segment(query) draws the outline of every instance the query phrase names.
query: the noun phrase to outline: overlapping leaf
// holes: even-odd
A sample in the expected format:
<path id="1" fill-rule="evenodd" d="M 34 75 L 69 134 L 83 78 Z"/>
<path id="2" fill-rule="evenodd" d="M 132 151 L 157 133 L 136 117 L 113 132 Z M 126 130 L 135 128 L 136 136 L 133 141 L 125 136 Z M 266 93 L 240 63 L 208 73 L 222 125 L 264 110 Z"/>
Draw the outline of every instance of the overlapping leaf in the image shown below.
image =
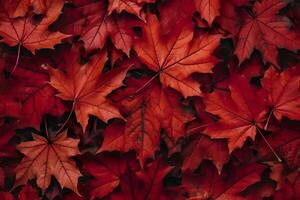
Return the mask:
<path id="1" fill-rule="evenodd" d="M 59 93 L 59 97 L 64 100 L 73 101 L 73 106 L 77 119 L 82 126 L 83 130 L 85 130 L 88 123 L 89 115 L 94 115 L 106 122 L 110 119 L 116 117 L 122 118 L 118 110 L 106 97 L 113 90 L 121 86 L 122 85 L 122 81 L 125 77 L 129 66 L 122 67 L 103 74 L 102 73 L 106 59 L 106 52 L 101 52 L 94 56 L 89 62 L 82 66 L 80 64 L 78 55 L 72 54 L 78 58 L 73 61 L 76 63 L 70 63 L 71 66 L 67 66 L 66 74 L 58 69 L 51 69 L 51 79 L 50 83 Z M 78 52 L 75 49 L 74 52 Z"/>
<path id="2" fill-rule="evenodd" d="M 51 175 L 54 175 L 62 187 L 68 188 L 79 194 L 78 192 L 77 185 L 78 179 L 81 175 L 75 163 L 70 157 L 79 154 L 78 146 L 79 140 L 70 138 L 67 137 L 67 133 L 65 132 L 56 137 L 50 141 L 43 137 L 35 134 L 32 135 L 34 140 L 33 141 L 23 142 L 17 146 L 18 150 L 24 154 L 24 157 L 16 169 L 16 185 L 26 184 L 29 179 L 37 178 L 37 185 L 45 192 L 49 185 L 51 180 Z"/>
<path id="3" fill-rule="evenodd" d="M 230 91 L 216 91 L 211 94 L 209 94 L 203 99 L 206 106 L 206 111 L 211 113 L 220 117 L 219 121 L 211 124 L 205 129 L 204 134 L 206 134 L 212 138 L 227 138 L 228 142 L 229 152 L 232 152 L 234 149 L 242 147 L 248 137 L 254 140 L 257 128 L 262 127 L 267 109 L 266 102 L 266 93 L 262 90 L 258 90 L 250 86 L 246 78 L 242 76 L 232 75 L 229 87 Z"/>
<path id="4" fill-rule="evenodd" d="M 18 18 L 14 19 L 9 16 L 8 12 L 5 7 L 0 9 L 2 9 L 0 17 L 0 34 L 3 38 L 1 41 L 11 46 L 21 45 L 27 49 L 34 53 L 36 49 L 47 48 L 53 48 L 55 44 L 60 43 L 62 39 L 69 37 L 68 35 L 63 34 L 59 32 L 48 32 L 48 26 L 55 21 L 58 17 L 63 6 L 63 0 L 59 0 L 49 1 L 51 0 L 43 2 L 46 4 L 38 4 L 36 8 L 40 13 L 36 14 L 45 14 L 46 18 L 45 16 L 40 22 L 35 22 L 32 14 L 27 14 L 29 15 L 22 18 Z"/>
<path id="5" fill-rule="evenodd" d="M 175 143 L 181 137 L 185 137 L 185 124 L 193 118 L 192 114 L 186 110 L 180 108 L 181 104 L 178 100 L 178 95 L 172 91 L 163 89 L 153 81 L 148 89 L 136 97 L 132 98 L 125 98 L 135 93 L 135 91 L 148 80 L 141 80 L 131 79 L 127 85 L 127 89 L 119 92 L 117 98 L 123 100 L 119 102 L 124 110 L 124 115 L 126 115 L 127 122 L 124 131 L 120 130 L 116 130 L 108 132 L 110 136 L 106 136 L 107 140 L 104 139 L 105 146 L 99 151 L 108 150 L 116 150 L 127 151 L 131 149 L 135 149 L 142 164 L 149 158 L 154 158 L 155 151 L 159 150 L 161 129 L 165 130 L 169 138 Z"/>
<path id="6" fill-rule="evenodd" d="M 219 43 L 220 39 L 220 35 L 211 35 L 205 34 L 198 36 L 194 36 L 192 24 L 191 22 L 183 22 L 176 27 L 173 32 L 168 34 L 167 36 L 163 36 L 160 30 L 160 25 L 156 16 L 148 13 L 146 18 L 147 24 L 143 26 L 144 33 L 142 38 L 138 39 L 134 44 L 134 48 L 142 62 L 143 62 L 152 70 L 156 72 L 155 76 L 159 76 L 161 83 L 165 86 L 169 86 L 181 92 L 185 97 L 190 96 L 197 96 L 201 95 L 198 83 L 188 78 L 193 73 L 204 73 L 211 72 L 211 70 L 216 61 L 212 53 Z"/>

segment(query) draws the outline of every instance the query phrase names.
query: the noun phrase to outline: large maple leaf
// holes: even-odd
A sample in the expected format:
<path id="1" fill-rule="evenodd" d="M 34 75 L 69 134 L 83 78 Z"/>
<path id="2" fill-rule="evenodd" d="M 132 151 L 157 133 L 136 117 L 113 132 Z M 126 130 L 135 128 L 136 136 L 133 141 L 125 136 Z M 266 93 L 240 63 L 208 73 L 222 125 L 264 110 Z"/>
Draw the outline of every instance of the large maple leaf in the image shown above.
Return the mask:
<path id="1" fill-rule="evenodd" d="M 238 34 L 238 40 L 235 52 L 238 57 L 240 62 L 242 62 L 247 58 L 249 58 L 254 48 L 260 50 L 265 60 L 277 65 L 277 48 L 286 48 L 290 50 L 297 50 L 300 45 L 299 39 L 299 35 L 295 32 L 290 29 L 290 22 L 287 17 L 278 15 L 279 10 L 286 6 L 287 1 L 279 0 L 265 0 L 261 2 L 256 1 L 252 9 L 248 13 L 244 15 L 243 22 Z M 232 12 L 232 10 L 228 10 L 228 12 Z M 232 30 L 227 30 L 230 32 Z"/>
<path id="2" fill-rule="evenodd" d="M 17 147 L 18 150 L 25 155 L 25 156 L 17 167 L 16 170 L 16 186 L 26 184 L 27 181 L 36 177 L 37 179 L 37 185 L 45 192 L 49 185 L 51 180 L 51 176 L 54 175 L 58 182 L 60 183 L 61 187 L 65 187 L 70 189 L 79 194 L 77 188 L 78 177 L 82 176 L 75 163 L 70 157 L 80 154 L 78 147 L 79 140 L 77 139 L 68 138 L 66 132 L 63 132 L 50 141 L 43 137 L 36 134 L 32 134 L 34 140 L 20 143 Z"/>
<path id="3" fill-rule="evenodd" d="M 287 117 L 293 120 L 300 120 L 300 75 L 296 68 L 289 69 L 279 74 L 274 68 L 270 67 L 266 72 L 263 80 L 262 81 L 262 86 L 268 91 L 269 95 L 268 100 L 271 108 L 271 112 L 273 113 L 276 118 L 280 120 L 283 116 Z"/>
<path id="4" fill-rule="evenodd" d="M 201 95 L 198 83 L 195 81 L 188 79 L 192 73 L 205 73 L 210 72 L 216 62 L 216 58 L 212 54 L 213 50 L 218 46 L 221 35 L 212 35 L 206 34 L 200 35 L 194 35 L 192 23 L 183 21 L 182 23 L 176 25 L 171 33 L 167 34 L 166 36 L 162 35 L 159 21 L 155 15 L 147 13 L 146 19 L 147 23 L 143 27 L 143 36 L 135 41 L 134 48 L 142 62 L 146 64 L 151 70 L 156 72 L 155 77 L 159 76 L 161 83 L 165 86 L 169 86 L 181 92 L 185 97 L 190 96 L 197 96 Z"/>
<path id="5" fill-rule="evenodd" d="M 234 199 L 241 200 L 246 199 L 239 194 L 248 187 L 255 183 L 259 181 L 261 174 L 265 168 L 265 166 L 260 164 L 251 164 L 243 166 L 232 166 L 230 172 L 227 173 L 223 172 L 222 175 L 219 175 L 216 169 L 211 165 L 205 163 L 200 166 L 202 173 L 198 174 L 192 173 L 188 171 L 183 176 L 183 187 L 187 193 L 189 199 L 196 199 L 200 200 L 209 199 L 221 200 Z"/>
<path id="6" fill-rule="evenodd" d="M 246 77 L 232 74 L 229 85 L 230 92 L 216 91 L 211 94 L 205 95 L 204 102 L 206 106 L 206 111 L 211 113 L 220 117 L 220 120 L 210 125 L 205 129 L 204 133 L 212 138 L 227 138 L 229 150 L 230 154 L 235 149 L 243 146 L 244 143 L 248 137 L 254 140 L 257 128 L 262 127 L 264 121 L 267 108 L 266 103 L 266 95 L 265 91 L 256 89 L 250 86 L 246 78 Z"/>
<path id="7" fill-rule="evenodd" d="M 55 21 L 58 17 L 60 13 L 63 6 L 63 1 L 59 0 L 52 1 L 48 0 L 43 3 L 38 3 L 36 7 L 38 14 L 45 14 L 45 17 L 41 21 L 36 23 L 33 18 L 33 14 L 31 13 L 24 17 L 14 19 L 9 17 L 8 11 L 2 10 L 0 17 L 0 34 L 3 38 L 0 42 L 4 42 L 10 46 L 14 46 L 17 45 L 22 46 L 34 53 L 36 49 L 47 48 L 53 48 L 54 45 L 60 43 L 62 39 L 70 36 L 63 34 L 59 32 L 48 32 L 48 26 Z"/>
<path id="8" fill-rule="evenodd" d="M 113 90 L 120 87 L 128 69 L 127 65 L 123 67 L 116 68 L 108 72 L 103 73 L 104 65 L 106 61 L 106 52 L 103 51 L 93 56 L 89 61 L 89 62 L 81 66 L 79 62 L 79 58 L 74 46 L 73 50 L 75 50 L 73 56 L 77 57 L 78 59 L 74 59 L 74 62 L 69 64 L 66 69 L 66 73 L 58 69 L 51 69 L 51 79 L 50 84 L 59 91 L 58 95 L 61 99 L 73 101 L 73 107 L 78 121 L 81 125 L 84 131 L 88 123 L 89 115 L 93 115 L 106 122 L 112 118 L 122 118 L 118 110 L 106 97 Z"/>
<path id="9" fill-rule="evenodd" d="M 144 166 L 144 162 L 149 158 L 153 158 L 156 150 L 159 150 L 161 129 L 164 129 L 170 139 L 174 144 L 181 137 L 185 137 L 185 123 L 193 119 L 193 117 L 191 113 L 181 108 L 182 105 L 178 99 L 181 98 L 173 91 L 162 89 L 157 83 L 153 82 L 149 86 L 149 88 L 135 98 L 127 98 L 119 102 L 122 108 L 127 121 L 124 132 L 118 131 L 120 132 L 115 131 L 108 136 L 104 140 L 105 147 L 102 148 L 98 151 L 109 150 L 116 150 L 127 151 L 131 149 L 135 149 L 141 162 L 142 166 Z M 123 99 L 124 94 L 126 96 L 134 94 L 137 88 L 147 81 L 147 79 L 141 80 L 132 79 L 128 81 L 127 88 L 123 91 L 119 91 L 117 98 Z M 107 139 L 111 142 L 108 146 L 106 139 Z M 112 137 L 113 134 L 116 137 Z M 116 148 L 122 148 L 120 149 L 114 149 Z"/>

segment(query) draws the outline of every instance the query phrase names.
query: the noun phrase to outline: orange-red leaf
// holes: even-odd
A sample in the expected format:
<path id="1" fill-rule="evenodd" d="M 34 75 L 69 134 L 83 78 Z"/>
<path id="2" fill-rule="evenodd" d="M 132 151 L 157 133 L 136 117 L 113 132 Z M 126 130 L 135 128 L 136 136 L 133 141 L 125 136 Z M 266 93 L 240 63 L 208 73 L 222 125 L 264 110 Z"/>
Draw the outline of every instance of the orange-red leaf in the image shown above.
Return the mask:
<path id="1" fill-rule="evenodd" d="M 85 132 L 89 115 L 93 115 L 106 122 L 112 118 L 122 118 L 118 110 L 106 97 L 113 90 L 120 87 L 128 69 L 128 66 L 113 69 L 109 72 L 102 73 L 106 59 L 106 52 L 104 51 L 93 56 L 89 62 L 81 66 L 78 59 L 70 66 L 67 66 L 66 73 L 58 69 L 51 69 L 51 79 L 50 83 L 59 93 L 58 95 L 61 99 L 73 101 L 74 108 L 77 119 Z M 72 55 L 76 56 L 76 53 Z"/>
<path id="2" fill-rule="evenodd" d="M 77 185 L 78 179 L 81 175 L 75 163 L 70 157 L 80 154 L 78 147 L 79 140 L 66 137 L 68 133 L 64 132 L 49 142 L 46 138 L 32 133 L 33 141 L 29 141 L 20 143 L 17 148 L 24 156 L 24 157 L 16 169 L 16 186 L 24 184 L 30 179 L 37 178 L 37 185 L 45 192 L 49 185 L 51 180 L 52 174 L 57 180 L 60 184 L 62 188 L 66 187 L 72 190 L 78 194 Z"/>
<path id="3" fill-rule="evenodd" d="M 51 1 L 47 0 L 45 4 L 38 4 L 37 11 L 42 12 L 38 14 L 45 14 L 45 17 L 39 22 L 34 22 L 33 16 L 29 13 L 27 16 L 20 18 L 13 19 L 8 16 L 8 11 L 4 10 L 0 15 L 0 34 L 3 38 L 0 42 L 4 42 L 10 46 L 21 45 L 27 49 L 34 53 L 36 49 L 47 48 L 53 48 L 54 45 L 60 43 L 62 39 L 70 36 L 63 34 L 59 32 L 48 32 L 48 26 L 55 21 L 58 17 L 60 13 L 63 6 L 63 1 L 59 0 Z"/>
<path id="4" fill-rule="evenodd" d="M 216 60 L 212 54 L 213 51 L 219 43 L 220 39 L 220 35 L 214 35 L 204 34 L 199 36 L 193 34 L 192 22 L 184 22 L 176 26 L 173 31 L 166 36 L 162 36 L 160 24 L 156 16 L 148 13 L 146 19 L 148 23 L 143 26 L 143 37 L 135 41 L 134 48 L 142 62 L 146 64 L 148 68 L 157 73 L 156 76 L 159 76 L 161 83 L 165 86 L 169 86 L 181 92 L 185 97 L 190 96 L 197 96 L 201 95 L 198 83 L 189 79 L 189 76 L 193 73 L 205 73 L 210 72 L 216 62 Z"/>

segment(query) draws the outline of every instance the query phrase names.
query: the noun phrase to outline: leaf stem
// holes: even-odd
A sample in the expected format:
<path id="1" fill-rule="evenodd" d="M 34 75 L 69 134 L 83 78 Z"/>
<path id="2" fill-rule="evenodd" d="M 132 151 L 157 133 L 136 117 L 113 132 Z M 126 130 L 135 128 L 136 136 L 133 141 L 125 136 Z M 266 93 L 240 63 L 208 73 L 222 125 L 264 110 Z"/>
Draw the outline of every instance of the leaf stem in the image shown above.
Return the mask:
<path id="1" fill-rule="evenodd" d="M 10 74 L 12 75 L 17 67 L 19 62 L 21 47 L 21 43 L 18 44 L 17 58 L 14 66 Z"/>
<path id="2" fill-rule="evenodd" d="M 66 125 L 70 119 L 71 116 L 74 110 L 76 102 L 76 100 L 74 100 L 73 103 L 71 110 L 67 118 L 61 127 L 60 127 L 58 131 L 56 131 L 55 135 L 56 135 L 63 130 Z"/>
<path id="3" fill-rule="evenodd" d="M 142 90 L 154 80 L 160 73 L 159 72 L 157 73 L 150 79 L 138 89 L 135 91 L 135 95 L 136 94 L 138 93 Z"/>
<path id="4" fill-rule="evenodd" d="M 264 127 L 264 130 L 267 130 L 271 116 L 273 113 L 273 109 L 272 109 L 269 114 L 268 117 L 268 118 Z"/>
<path id="5" fill-rule="evenodd" d="M 199 131 L 203 128 L 205 128 L 216 124 L 216 122 L 212 122 L 212 123 L 203 124 L 198 126 L 193 127 L 186 130 L 186 132 L 188 135 L 193 134 Z"/>
<path id="6" fill-rule="evenodd" d="M 46 119 L 46 116 L 44 122 L 46 135 L 48 140 L 50 139 L 49 136 L 48 127 Z"/>
<path id="7" fill-rule="evenodd" d="M 282 160 L 278 155 L 273 148 L 269 143 L 263 134 L 257 126 L 256 128 L 257 130 L 262 137 L 269 148 L 274 155 L 278 161 L 278 162 L 282 162 Z"/>

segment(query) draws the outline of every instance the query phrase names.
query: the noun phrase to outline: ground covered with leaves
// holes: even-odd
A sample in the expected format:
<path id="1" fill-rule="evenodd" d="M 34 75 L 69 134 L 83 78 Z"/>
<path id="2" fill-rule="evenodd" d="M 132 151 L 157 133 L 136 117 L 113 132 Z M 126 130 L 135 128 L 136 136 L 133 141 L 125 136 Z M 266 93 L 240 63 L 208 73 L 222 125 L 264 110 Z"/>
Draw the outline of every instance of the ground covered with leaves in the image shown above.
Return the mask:
<path id="1" fill-rule="evenodd" d="M 0 200 L 28 200 L 47 199 L 86 200 L 90 199 L 119 200 L 300 200 L 300 27 L 300 2 L 295 0 L 0 0 Z"/>

